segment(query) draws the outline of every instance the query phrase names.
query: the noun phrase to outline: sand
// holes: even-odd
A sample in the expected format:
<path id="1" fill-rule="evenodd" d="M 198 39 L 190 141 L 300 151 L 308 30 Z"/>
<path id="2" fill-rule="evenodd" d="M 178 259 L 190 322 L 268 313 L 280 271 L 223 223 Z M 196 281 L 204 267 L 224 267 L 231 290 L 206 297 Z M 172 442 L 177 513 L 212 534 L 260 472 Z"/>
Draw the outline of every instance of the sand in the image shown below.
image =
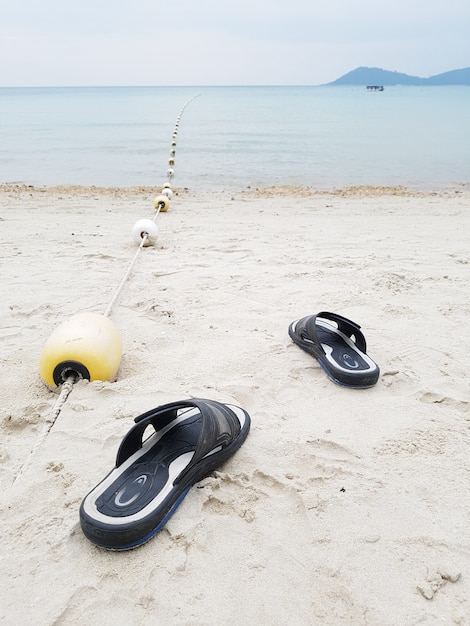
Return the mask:
<path id="1" fill-rule="evenodd" d="M 40 188 L 4 184 L 0 189 L 1 297 L 0 364 L 1 385 L 0 500 L 2 525 L 0 623 L 11 625 L 95 624 L 100 625 L 353 625 L 470 624 L 470 414 L 469 409 L 470 327 L 470 191 L 465 186 L 429 194 L 399 189 L 360 188 L 325 192 L 286 188 L 200 193 L 180 189 L 167 212 L 158 216 L 159 236 L 155 246 L 142 249 L 111 316 L 123 336 L 123 359 L 115 381 L 77 382 L 48 435 L 41 438 L 58 395 L 41 381 L 38 364 L 42 346 L 59 323 L 82 311 L 105 312 L 137 249 L 130 232 L 137 219 L 152 217 L 156 189 Z M 244 446 L 219 470 L 193 488 L 163 530 L 147 544 L 119 554 L 95 547 L 81 534 L 78 512 L 82 497 L 112 468 L 119 443 L 137 415 L 163 403 L 191 397 L 204 397 L 240 405 L 250 413 L 253 427 Z M 286 331 L 291 320 L 323 310 L 337 312 L 360 323 L 368 343 L 368 353 L 382 368 L 377 386 L 366 390 L 350 390 L 331 383 L 314 359 L 293 344 Z"/>

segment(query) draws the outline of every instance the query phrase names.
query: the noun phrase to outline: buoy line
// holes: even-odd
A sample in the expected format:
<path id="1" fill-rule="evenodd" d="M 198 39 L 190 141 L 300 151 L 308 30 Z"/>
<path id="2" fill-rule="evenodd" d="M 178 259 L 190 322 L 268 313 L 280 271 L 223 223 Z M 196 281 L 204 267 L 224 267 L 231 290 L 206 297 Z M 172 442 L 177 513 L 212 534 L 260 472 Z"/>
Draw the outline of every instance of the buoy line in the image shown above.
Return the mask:
<path id="1" fill-rule="evenodd" d="M 168 211 L 173 194 L 171 183 L 174 173 L 177 135 L 181 118 L 187 106 L 199 96 L 197 95 L 186 102 L 178 115 L 172 136 L 167 173 L 168 182 L 162 185 L 160 193 L 154 200 L 155 213 L 152 219 L 139 219 L 132 228 L 132 236 L 138 248 L 104 313 L 79 313 L 57 327 L 45 344 L 40 357 L 40 373 L 43 380 L 51 389 L 55 387 L 61 388 L 59 394 L 47 417 L 42 431 L 30 453 L 15 477 L 13 484 L 25 470 L 34 454 L 53 427 L 76 382 L 82 379 L 108 381 L 116 375 L 121 361 L 122 353 L 122 343 L 120 333 L 110 318 L 113 309 L 125 284 L 129 277 L 142 249 L 155 243 L 158 235 L 157 219 L 160 213 Z"/>

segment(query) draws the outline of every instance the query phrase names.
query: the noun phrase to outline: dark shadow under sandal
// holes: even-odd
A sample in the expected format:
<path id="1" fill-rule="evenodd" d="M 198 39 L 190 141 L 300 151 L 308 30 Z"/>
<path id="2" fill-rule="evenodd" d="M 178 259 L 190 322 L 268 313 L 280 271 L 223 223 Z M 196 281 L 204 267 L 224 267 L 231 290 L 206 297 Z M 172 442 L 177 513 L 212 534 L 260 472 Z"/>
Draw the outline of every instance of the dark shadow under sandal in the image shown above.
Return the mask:
<path id="1" fill-rule="evenodd" d="M 289 334 L 293 341 L 303 349 L 317 359 L 327 375 L 335 382 L 341 385 L 352 388 L 365 388 L 373 386 L 378 380 L 380 371 L 378 366 L 366 353 L 366 340 L 358 324 L 337 314 L 328 312 L 322 312 L 314 315 L 307 316 L 291 323 L 289 327 Z"/>
<path id="2" fill-rule="evenodd" d="M 101 547 L 114 550 L 125 550 L 141 545 L 155 535 L 163 526 L 179 505 L 191 486 L 205 477 L 227 460 L 239 449 L 247 437 L 250 427 L 250 417 L 244 410 L 236 406 L 203 399 L 191 399 L 160 406 L 136 418 L 136 423 L 124 438 L 118 451 L 115 468 L 84 498 L 80 508 L 80 523 L 85 536 L 92 542 Z M 143 435 L 148 426 L 152 426 L 155 431 L 144 440 Z"/>

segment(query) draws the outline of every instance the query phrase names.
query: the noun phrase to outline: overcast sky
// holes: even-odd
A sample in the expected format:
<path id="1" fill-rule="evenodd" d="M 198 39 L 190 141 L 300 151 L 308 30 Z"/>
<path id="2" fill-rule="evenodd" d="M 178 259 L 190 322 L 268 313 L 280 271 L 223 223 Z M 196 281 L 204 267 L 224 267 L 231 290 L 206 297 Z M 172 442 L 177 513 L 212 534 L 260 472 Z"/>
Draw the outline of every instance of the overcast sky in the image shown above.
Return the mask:
<path id="1" fill-rule="evenodd" d="M 379 67 L 424 77 L 450 70 L 470 66 L 470 0 L 448 0 L 437 2 L 426 0 L 257 0 L 95 0 L 82 0 L 73 3 L 66 0 L 2 0 L 0 23 L 0 86 L 35 85 L 316 85 L 331 81 L 359 66 Z"/>

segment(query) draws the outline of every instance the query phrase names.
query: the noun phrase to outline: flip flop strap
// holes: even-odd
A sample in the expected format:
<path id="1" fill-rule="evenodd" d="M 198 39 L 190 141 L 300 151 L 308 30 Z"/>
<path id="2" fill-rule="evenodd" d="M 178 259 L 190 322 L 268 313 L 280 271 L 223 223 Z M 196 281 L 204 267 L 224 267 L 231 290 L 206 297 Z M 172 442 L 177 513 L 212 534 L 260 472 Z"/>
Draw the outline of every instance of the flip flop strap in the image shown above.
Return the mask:
<path id="1" fill-rule="evenodd" d="M 356 323 L 338 314 L 329 312 L 322 312 L 311 316 L 305 321 L 305 329 L 310 339 L 314 342 L 316 347 L 324 354 L 325 354 L 317 335 L 317 326 L 316 322 L 317 318 L 327 319 L 336 323 L 339 331 L 353 340 L 360 351 L 366 354 L 367 348 L 366 341 L 364 336 L 360 329 L 361 327 Z"/>
<path id="2" fill-rule="evenodd" d="M 180 409 L 191 408 L 197 408 L 202 418 L 201 430 L 191 462 L 178 477 L 175 482 L 179 481 L 186 472 L 211 451 L 218 447 L 223 448 L 231 442 L 240 432 L 240 422 L 231 409 L 223 404 L 211 400 L 195 399 L 179 401 L 160 406 L 135 418 L 136 423 L 125 436 L 118 451 L 116 461 L 116 468 L 123 463 L 143 445 L 143 435 L 148 426 L 152 425 L 157 432 L 161 430 L 176 418 Z"/>

